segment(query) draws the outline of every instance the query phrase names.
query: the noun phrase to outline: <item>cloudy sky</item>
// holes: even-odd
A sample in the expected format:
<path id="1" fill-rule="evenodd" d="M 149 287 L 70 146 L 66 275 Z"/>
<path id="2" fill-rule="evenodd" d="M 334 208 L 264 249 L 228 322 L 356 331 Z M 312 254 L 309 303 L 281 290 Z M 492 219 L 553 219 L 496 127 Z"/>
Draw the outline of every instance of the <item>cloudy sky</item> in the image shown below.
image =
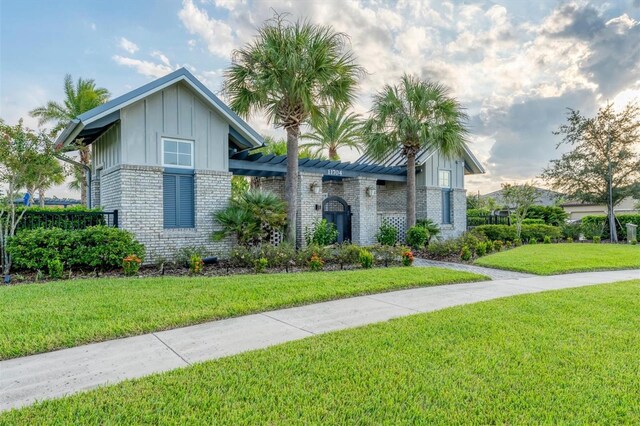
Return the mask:
<path id="1" fill-rule="evenodd" d="M 366 114 L 372 94 L 386 83 L 395 83 L 404 71 L 446 84 L 469 111 L 471 136 L 469 145 L 488 170 L 486 175 L 467 178 L 467 189 L 484 193 L 500 188 L 501 182 L 531 180 L 559 152 L 554 149 L 559 138 L 551 133 L 563 122 L 567 107 L 593 114 L 607 99 L 621 105 L 640 96 L 640 0 L 586 1 L 528 0 L 443 2 L 426 0 L 374 1 L 336 0 L 295 1 L 289 0 L 171 0 L 141 1 L 119 0 L 75 1 L 2 0 L 0 7 L 0 117 L 12 124 L 23 116 L 28 125 L 37 126 L 27 111 L 52 99 L 61 99 L 64 73 L 91 78 L 117 96 L 184 65 L 216 92 L 220 89 L 222 72 L 229 64 L 230 53 L 254 37 L 256 27 L 276 11 L 290 13 L 292 19 L 307 18 L 348 34 L 359 63 L 367 69 L 354 110 Z M 260 116 L 249 120 L 261 133 L 279 135 Z M 343 159 L 354 160 L 356 153 L 342 152 Z M 63 187 L 55 189 L 58 196 L 70 195 Z"/>

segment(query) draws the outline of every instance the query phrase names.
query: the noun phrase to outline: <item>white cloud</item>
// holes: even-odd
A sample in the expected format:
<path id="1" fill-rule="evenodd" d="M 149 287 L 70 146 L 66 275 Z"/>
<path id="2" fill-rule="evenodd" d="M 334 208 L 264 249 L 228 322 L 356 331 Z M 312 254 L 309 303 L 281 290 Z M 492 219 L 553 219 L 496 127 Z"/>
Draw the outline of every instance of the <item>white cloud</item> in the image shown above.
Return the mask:
<path id="1" fill-rule="evenodd" d="M 170 62 L 166 55 L 159 51 L 155 51 L 151 53 L 151 56 L 159 59 L 162 63 L 163 64 L 169 67 L 172 67 Z"/>
<path id="2" fill-rule="evenodd" d="M 212 54 L 223 57 L 229 57 L 230 53 L 234 46 L 234 36 L 231 27 L 224 22 L 209 17 L 206 11 L 195 6 L 192 0 L 183 0 L 182 9 L 179 11 L 178 16 L 190 34 L 198 35 L 205 43 L 208 49 Z"/>
<path id="3" fill-rule="evenodd" d="M 163 62 L 159 63 L 138 59 L 115 55 L 111 58 L 118 64 L 132 68 L 137 72 L 145 76 L 157 78 L 166 75 L 175 69 L 169 64 Z"/>
<path id="4" fill-rule="evenodd" d="M 124 37 L 121 37 L 119 43 L 119 47 L 124 50 L 130 54 L 135 54 L 139 49 L 139 47 L 133 42 L 129 40 Z"/>

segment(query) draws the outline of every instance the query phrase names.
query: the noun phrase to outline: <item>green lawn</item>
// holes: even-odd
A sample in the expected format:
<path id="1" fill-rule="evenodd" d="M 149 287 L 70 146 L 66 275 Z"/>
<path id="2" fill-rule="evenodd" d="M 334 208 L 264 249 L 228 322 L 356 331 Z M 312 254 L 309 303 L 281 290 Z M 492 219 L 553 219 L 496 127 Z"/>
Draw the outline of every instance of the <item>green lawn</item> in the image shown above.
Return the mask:
<path id="1" fill-rule="evenodd" d="M 548 275 L 573 272 L 640 268 L 640 246 L 616 244 L 604 244 L 574 243 L 572 244 L 544 244 L 528 245 L 479 258 L 475 261 L 477 265 L 543 275 Z"/>
<path id="2" fill-rule="evenodd" d="M 640 280 L 506 298 L 398 319 L 379 324 L 314 337 L 115 385 L 54 401 L 48 401 L 0 416 L 2 424 L 287 424 L 542 424 L 640 424 L 640 314 Z"/>
<path id="3" fill-rule="evenodd" d="M 208 278 L 204 277 L 191 278 L 180 277 L 84 280 L 0 287 L 0 360 L 93 342 L 177 327 L 212 320 L 321 301 L 404 288 L 484 280 L 485 276 L 437 268 L 397 268 L 311 273 L 252 275 Z"/>

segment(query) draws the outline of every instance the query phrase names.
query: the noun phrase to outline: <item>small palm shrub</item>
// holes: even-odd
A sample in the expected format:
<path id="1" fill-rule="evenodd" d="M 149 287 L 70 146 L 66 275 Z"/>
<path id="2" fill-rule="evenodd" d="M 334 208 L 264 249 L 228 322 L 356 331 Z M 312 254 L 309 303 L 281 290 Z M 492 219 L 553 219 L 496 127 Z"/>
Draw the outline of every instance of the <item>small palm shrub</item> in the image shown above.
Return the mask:
<path id="1" fill-rule="evenodd" d="M 596 244 L 599 244 L 601 241 L 601 237 L 599 236 L 593 236 L 592 238 L 592 242 Z"/>
<path id="2" fill-rule="evenodd" d="M 475 252 L 478 257 L 484 256 L 486 254 L 487 250 L 487 246 L 485 242 L 481 242 L 477 244 L 475 248 Z"/>
<path id="3" fill-rule="evenodd" d="M 536 238 L 532 237 L 530 237 L 528 243 L 531 244 L 537 244 L 537 242 L 538 242 Z"/>
<path id="4" fill-rule="evenodd" d="M 494 251 L 499 252 L 502 250 L 504 243 L 500 240 L 497 240 L 493 241 L 493 247 Z"/>
<path id="5" fill-rule="evenodd" d="M 47 262 L 47 266 L 48 272 L 49 277 L 53 279 L 58 279 L 62 278 L 63 274 L 64 266 L 62 262 L 59 258 L 53 258 Z"/>
<path id="6" fill-rule="evenodd" d="M 307 228 L 305 231 L 305 240 L 307 245 L 316 244 L 322 246 L 331 245 L 337 241 L 339 233 L 334 223 L 330 223 L 325 219 L 323 219 L 318 221 L 314 222 L 312 229 Z"/>
<path id="7" fill-rule="evenodd" d="M 551 237 L 547 235 L 547 236 L 544 237 L 543 242 L 545 244 L 551 244 L 552 240 L 551 242 Z"/>
<path id="8" fill-rule="evenodd" d="M 429 239 L 429 234 L 426 227 L 421 226 L 417 225 L 412 227 L 407 230 L 406 239 L 406 244 L 415 249 L 419 250 L 423 248 L 427 243 Z"/>
<path id="9" fill-rule="evenodd" d="M 256 273 L 264 273 L 268 265 L 268 259 L 264 257 L 260 257 L 254 260 L 254 269 Z"/>
<path id="10" fill-rule="evenodd" d="M 460 258 L 464 261 L 468 261 L 471 259 L 472 255 L 471 251 L 469 247 L 465 245 L 465 246 L 462 247 L 460 254 Z"/>
<path id="11" fill-rule="evenodd" d="M 377 234 L 376 233 L 376 238 L 379 244 L 388 246 L 392 246 L 396 244 L 398 237 L 398 229 L 391 225 L 387 219 L 384 219 L 381 225 Z"/>
<path id="12" fill-rule="evenodd" d="M 365 249 L 361 249 L 359 255 L 359 261 L 361 266 L 365 269 L 369 269 L 373 266 L 374 258 L 373 254 L 369 251 Z"/>
<path id="13" fill-rule="evenodd" d="M 421 218 L 416 221 L 416 226 L 420 226 L 426 229 L 428 234 L 428 238 L 427 243 L 428 244 L 432 238 L 435 238 L 440 235 L 440 229 L 438 225 L 431 219 L 427 218 Z"/>

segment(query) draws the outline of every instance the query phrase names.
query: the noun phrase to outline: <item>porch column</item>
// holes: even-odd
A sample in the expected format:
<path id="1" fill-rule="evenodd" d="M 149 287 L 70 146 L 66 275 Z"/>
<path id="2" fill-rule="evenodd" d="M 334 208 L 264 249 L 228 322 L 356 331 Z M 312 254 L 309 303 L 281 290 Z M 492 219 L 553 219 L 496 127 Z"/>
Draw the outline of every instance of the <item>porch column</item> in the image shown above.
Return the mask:
<path id="1" fill-rule="evenodd" d="M 322 219 L 322 209 L 316 209 L 316 205 L 321 206 L 323 197 L 322 190 L 322 174 L 300 172 L 298 180 L 298 188 L 297 192 L 298 200 L 296 232 L 297 246 L 301 248 L 306 247 L 305 236 L 305 230 L 313 228 L 314 223 Z"/>
<path id="2" fill-rule="evenodd" d="M 344 198 L 351 207 L 352 217 L 352 242 L 359 245 L 370 245 L 375 243 L 375 235 L 377 232 L 377 203 L 376 178 L 371 178 L 358 177 L 343 180 L 344 190 Z"/>

